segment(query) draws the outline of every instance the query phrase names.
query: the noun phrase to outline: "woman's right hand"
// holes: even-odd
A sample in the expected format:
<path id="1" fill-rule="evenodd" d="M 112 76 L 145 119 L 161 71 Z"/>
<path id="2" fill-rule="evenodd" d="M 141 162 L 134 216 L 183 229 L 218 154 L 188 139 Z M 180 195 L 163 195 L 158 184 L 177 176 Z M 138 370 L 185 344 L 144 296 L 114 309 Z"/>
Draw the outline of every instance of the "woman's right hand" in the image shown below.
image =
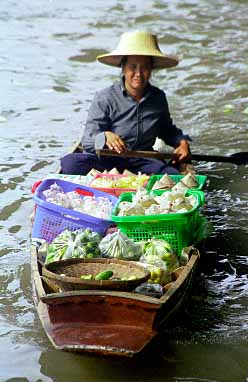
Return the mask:
<path id="1" fill-rule="evenodd" d="M 112 132 L 108 131 L 105 131 L 105 135 L 106 139 L 105 145 L 111 150 L 118 152 L 116 153 L 121 153 L 125 151 L 126 149 L 124 141 L 116 134 Z"/>

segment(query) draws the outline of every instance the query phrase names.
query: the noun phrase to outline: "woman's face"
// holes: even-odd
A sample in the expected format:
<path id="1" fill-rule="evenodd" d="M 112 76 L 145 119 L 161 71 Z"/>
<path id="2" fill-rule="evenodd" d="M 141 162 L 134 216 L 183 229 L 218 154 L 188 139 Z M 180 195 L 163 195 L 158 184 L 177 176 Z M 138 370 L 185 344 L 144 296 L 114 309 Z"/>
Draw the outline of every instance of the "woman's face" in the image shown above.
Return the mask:
<path id="1" fill-rule="evenodd" d="M 128 92 L 132 94 L 142 94 L 148 82 L 151 75 L 152 69 L 152 61 L 151 57 L 147 56 L 140 56 L 127 56 L 127 61 L 124 65 L 123 69 L 123 73 L 125 78 L 125 85 Z"/>

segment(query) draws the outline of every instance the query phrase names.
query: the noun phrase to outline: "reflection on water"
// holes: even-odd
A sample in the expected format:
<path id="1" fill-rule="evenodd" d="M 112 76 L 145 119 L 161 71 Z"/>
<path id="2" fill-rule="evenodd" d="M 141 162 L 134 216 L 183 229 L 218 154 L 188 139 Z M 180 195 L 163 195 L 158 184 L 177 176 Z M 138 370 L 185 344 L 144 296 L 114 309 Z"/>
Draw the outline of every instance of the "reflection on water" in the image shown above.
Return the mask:
<path id="1" fill-rule="evenodd" d="M 78 55 L 70 57 L 69 60 L 74 61 L 83 62 L 81 63 L 87 62 L 85 63 L 95 62 L 97 56 L 104 53 L 102 50 L 90 49 L 84 49 L 86 50 L 82 50 L 83 55 Z"/>
<path id="2" fill-rule="evenodd" d="M 15 3 L 7 0 L 0 3 L 0 32 L 3 42 L 0 46 L 0 78 L 1 82 L 0 135 L 1 150 L 0 173 L 0 381 L 66 381 L 86 380 L 91 381 L 161 380 L 165 382 L 186 381 L 244 382 L 248 376 L 247 363 L 248 296 L 247 269 L 247 185 L 248 167 L 217 163 L 200 163 L 196 166 L 199 173 L 208 174 L 206 217 L 213 223 L 213 232 L 201 248 L 201 267 L 188 308 L 148 350 L 135 360 L 124 361 L 103 359 L 60 352 L 53 350 L 40 324 L 32 302 L 29 261 L 30 214 L 32 210 L 31 187 L 34 182 L 57 169 L 60 157 L 81 137 L 88 108 L 95 91 L 106 86 L 119 77 L 119 70 L 95 62 L 95 55 L 115 49 L 120 33 L 129 29 L 147 29 L 158 34 L 162 50 L 180 56 L 181 62 L 177 68 L 153 73 L 152 82 L 166 90 L 173 118 L 193 139 L 192 151 L 196 153 L 225 155 L 247 150 L 247 129 L 248 115 L 243 111 L 248 107 L 247 90 L 248 57 L 247 38 L 246 1 L 204 0 L 194 1 L 170 0 L 104 1 L 80 2 L 75 0 L 58 2 L 39 0 L 34 3 L 26 0 Z M 231 105 L 227 113 L 225 105 Z"/>

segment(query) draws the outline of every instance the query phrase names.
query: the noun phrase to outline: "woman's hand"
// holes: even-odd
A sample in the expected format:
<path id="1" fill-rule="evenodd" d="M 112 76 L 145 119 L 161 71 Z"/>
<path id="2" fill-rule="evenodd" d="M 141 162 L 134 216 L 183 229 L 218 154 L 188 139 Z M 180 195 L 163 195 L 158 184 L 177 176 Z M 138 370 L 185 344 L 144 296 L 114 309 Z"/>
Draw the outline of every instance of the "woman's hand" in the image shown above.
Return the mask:
<path id="1" fill-rule="evenodd" d="M 190 149 L 189 142 L 186 140 L 181 140 L 179 144 L 175 150 L 174 149 L 174 153 L 177 159 L 173 161 L 173 163 L 180 162 L 184 161 L 188 159 L 190 155 Z"/>
<path id="2" fill-rule="evenodd" d="M 117 152 L 118 153 L 124 152 L 126 149 L 124 141 L 116 134 L 112 132 L 108 131 L 106 131 L 105 134 L 106 140 L 105 144 L 109 149 Z"/>

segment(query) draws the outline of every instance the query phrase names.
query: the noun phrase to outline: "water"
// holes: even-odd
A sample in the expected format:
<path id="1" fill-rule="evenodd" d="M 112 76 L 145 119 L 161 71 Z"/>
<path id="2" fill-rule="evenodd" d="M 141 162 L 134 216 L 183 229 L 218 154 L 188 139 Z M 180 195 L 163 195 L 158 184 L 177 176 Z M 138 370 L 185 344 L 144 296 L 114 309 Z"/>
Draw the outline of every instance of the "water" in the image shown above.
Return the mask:
<path id="1" fill-rule="evenodd" d="M 247 16 L 247 2 L 243 0 L 187 0 L 97 1 L 26 1 L 5 0 L 0 2 L 0 81 L 1 85 L 0 126 L 1 157 L 0 164 L 0 221 L 0 381 L 30 382 L 111 381 L 222 382 L 245 382 L 248 375 L 247 335 L 248 331 L 247 241 L 247 166 L 238 167 L 231 164 L 202 163 L 197 166 L 198 172 L 209 175 L 206 214 L 213 224 L 214 229 L 202 252 L 201 270 L 188 309 L 159 340 L 157 344 L 136 360 L 112 360 L 60 352 L 53 349 L 42 329 L 33 305 L 30 281 L 29 248 L 30 214 L 33 207 L 30 190 L 32 183 L 57 169 L 60 159 L 81 136 L 88 107 L 96 90 L 108 85 L 120 75 L 118 70 L 95 62 L 95 56 L 116 46 L 121 33 L 130 29 L 146 29 L 158 34 L 162 50 L 180 56 L 181 62 L 177 68 L 154 73 L 152 81 L 166 91 L 174 121 L 193 137 L 192 152 L 225 155 L 248 150 L 247 115 L 243 112 L 248 106 L 247 85 L 248 79 Z M 226 104 L 233 104 L 234 110 L 229 113 L 223 113 Z"/>

